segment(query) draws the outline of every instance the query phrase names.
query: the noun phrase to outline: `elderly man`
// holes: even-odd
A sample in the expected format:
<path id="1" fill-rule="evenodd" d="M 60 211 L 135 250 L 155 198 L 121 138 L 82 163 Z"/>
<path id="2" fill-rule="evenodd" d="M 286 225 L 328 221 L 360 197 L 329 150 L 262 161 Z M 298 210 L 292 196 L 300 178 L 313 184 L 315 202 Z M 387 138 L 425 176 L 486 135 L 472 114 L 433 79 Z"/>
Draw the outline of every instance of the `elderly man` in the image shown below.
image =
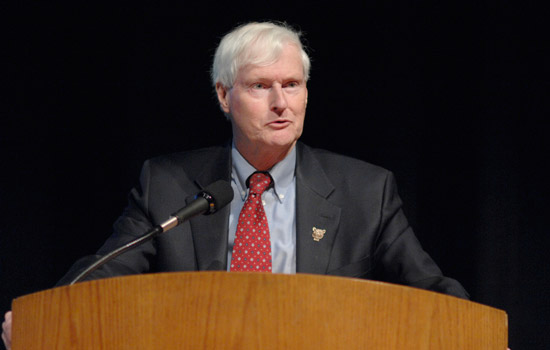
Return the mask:
<path id="1" fill-rule="evenodd" d="M 286 25 L 270 23 L 249 23 L 235 29 L 223 38 L 216 52 L 212 70 L 212 78 L 222 110 L 232 123 L 233 144 L 159 157 L 145 162 L 142 172 L 140 188 L 132 190 L 128 207 L 114 226 L 114 233 L 97 253 L 102 255 L 140 235 L 166 219 L 168 215 L 183 206 L 182 200 L 191 197 L 207 185 L 219 179 L 230 180 L 235 196 L 231 204 L 213 215 L 196 217 L 171 231 L 118 257 L 92 274 L 90 279 L 157 271 L 219 270 L 325 274 L 373 279 L 418 287 L 466 298 L 468 294 L 457 281 L 443 276 L 440 270 L 419 244 L 403 213 L 392 173 L 371 164 L 307 146 L 297 141 L 302 134 L 308 95 L 307 84 L 310 62 L 297 33 Z M 67 283 L 96 256 L 78 262 L 59 283 Z M 4 327 L 4 339 L 8 340 L 11 315 L 7 315 Z M 257 220 L 247 220 L 248 215 L 258 216 Z"/>

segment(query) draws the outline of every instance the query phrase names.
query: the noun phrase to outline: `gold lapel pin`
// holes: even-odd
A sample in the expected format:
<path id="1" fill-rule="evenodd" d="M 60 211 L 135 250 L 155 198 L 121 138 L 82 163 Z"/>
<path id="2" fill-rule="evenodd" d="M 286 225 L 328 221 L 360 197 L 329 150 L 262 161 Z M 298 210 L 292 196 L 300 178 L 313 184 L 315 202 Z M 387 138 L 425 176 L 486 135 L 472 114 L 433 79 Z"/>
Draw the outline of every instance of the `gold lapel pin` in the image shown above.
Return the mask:
<path id="1" fill-rule="evenodd" d="M 319 229 L 315 227 L 313 227 L 313 231 L 312 236 L 315 242 L 316 241 L 320 241 L 324 236 L 326 232 L 326 229 Z"/>

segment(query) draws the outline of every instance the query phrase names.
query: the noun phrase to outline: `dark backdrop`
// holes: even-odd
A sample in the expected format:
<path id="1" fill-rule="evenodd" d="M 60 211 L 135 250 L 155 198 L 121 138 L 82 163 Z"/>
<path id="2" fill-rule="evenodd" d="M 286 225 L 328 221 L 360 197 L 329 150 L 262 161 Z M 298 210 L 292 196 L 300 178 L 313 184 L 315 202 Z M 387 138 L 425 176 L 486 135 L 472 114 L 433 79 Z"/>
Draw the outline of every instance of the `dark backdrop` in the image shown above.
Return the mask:
<path id="1" fill-rule="evenodd" d="M 2 96 L 0 131 L 1 166 L 0 171 L 0 311 L 8 310 L 13 297 L 51 287 L 78 257 L 94 252 L 109 234 L 111 225 L 124 207 L 128 191 L 136 183 L 142 162 L 151 156 L 219 143 L 229 138 L 229 126 L 216 105 L 208 74 L 212 54 L 221 35 L 240 22 L 265 19 L 284 20 L 303 31 L 313 60 L 304 141 L 386 167 L 395 172 L 408 216 L 423 244 L 447 275 L 461 280 L 475 301 L 507 310 L 510 320 L 510 344 L 513 349 L 545 349 L 550 339 L 548 253 L 549 239 L 542 221 L 548 214 L 546 179 L 549 81 L 548 74 L 548 47 L 545 38 L 547 15 L 535 5 L 485 0 L 473 2 L 407 1 L 372 1 L 360 6 L 345 2 L 329 6 L 317 2 L 288 4 L 264 2 L 191 5 L 187 2 L 160 5 L 150 1 L 74 4 L 39 1 L 19 1 L 3 5 Z"/>

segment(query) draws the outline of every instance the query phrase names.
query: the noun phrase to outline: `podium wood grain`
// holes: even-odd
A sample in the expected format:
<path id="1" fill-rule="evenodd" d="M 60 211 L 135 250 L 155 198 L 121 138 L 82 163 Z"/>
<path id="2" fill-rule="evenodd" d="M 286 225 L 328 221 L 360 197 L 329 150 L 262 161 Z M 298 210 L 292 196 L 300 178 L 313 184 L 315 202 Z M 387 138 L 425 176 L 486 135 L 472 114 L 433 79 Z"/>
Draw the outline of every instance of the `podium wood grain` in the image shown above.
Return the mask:
<path id="1" fill-rule="evenodd" d="M 377 282 L 346 278 L 299 274 L 295 275 L 213 272 L 190 272 L 140 275 L 99 280 L 51 289 L 18 298 L 13 302 L 13 350 L 52 349 L 336 349 L 432 349 L 505 350 L 507 345 L 507 316 L 503 311 L 472 302 L 418 289 Z"/>

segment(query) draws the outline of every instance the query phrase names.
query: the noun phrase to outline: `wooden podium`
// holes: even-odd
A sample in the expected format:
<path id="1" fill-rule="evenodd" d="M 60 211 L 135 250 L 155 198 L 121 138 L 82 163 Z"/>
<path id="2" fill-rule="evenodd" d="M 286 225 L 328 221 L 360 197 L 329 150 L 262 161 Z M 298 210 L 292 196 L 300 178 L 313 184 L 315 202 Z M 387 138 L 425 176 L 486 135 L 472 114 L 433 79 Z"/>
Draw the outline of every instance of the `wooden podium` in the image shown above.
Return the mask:
<path id="1" fill-rule="evenodd" d="M 457 298 L 417 289 L 384 283 L 347 278 L 300 274 L 295 275 L 213 272 L 189 272 L 139 275 L 86 282 L 39 292 L 16 299 L 13 305 L 12 350 L 117 349 L 377 349 L 430 349 L 505 350 L 507 346 L 507 315 L 503 311 Z"/>

